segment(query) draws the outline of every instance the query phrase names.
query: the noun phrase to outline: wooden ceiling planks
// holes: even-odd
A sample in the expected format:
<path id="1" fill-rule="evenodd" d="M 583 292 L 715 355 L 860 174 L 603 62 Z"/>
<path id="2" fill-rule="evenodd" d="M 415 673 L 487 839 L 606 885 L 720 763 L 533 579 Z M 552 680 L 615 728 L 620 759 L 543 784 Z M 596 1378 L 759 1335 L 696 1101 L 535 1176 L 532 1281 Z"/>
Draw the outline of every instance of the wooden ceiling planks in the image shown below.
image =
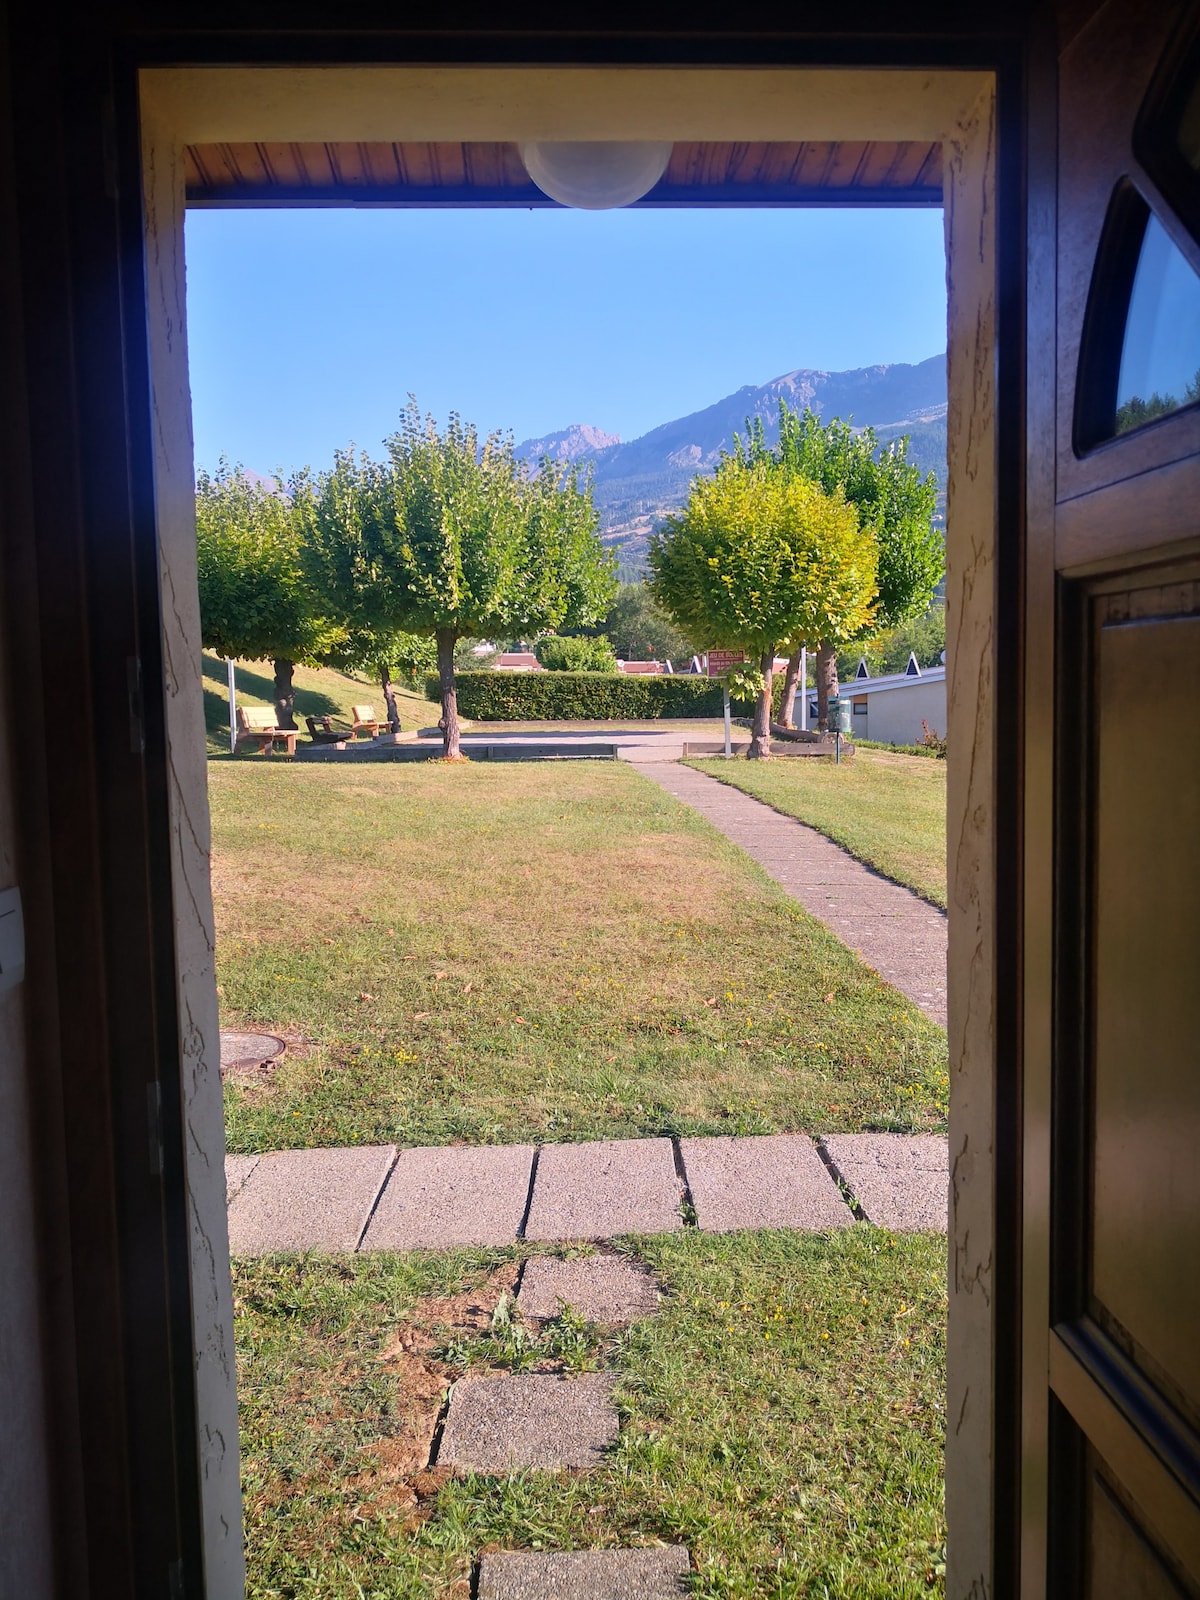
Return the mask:
<path id="1" fill-rule="evenodd" d="M 326 204 L 433 205 L 552 205 L 531 182 L 515 145 L 500 143 L 401 143 L 245 143 L 189 146 L 185 153 L 187 203 L 194 207 Z M 639 206 L 848 204 L 937 205 L 942 202 L 942 151 L 939 143 L 845 141 L 836 143 L 676 143 L 663 179 Z"/>

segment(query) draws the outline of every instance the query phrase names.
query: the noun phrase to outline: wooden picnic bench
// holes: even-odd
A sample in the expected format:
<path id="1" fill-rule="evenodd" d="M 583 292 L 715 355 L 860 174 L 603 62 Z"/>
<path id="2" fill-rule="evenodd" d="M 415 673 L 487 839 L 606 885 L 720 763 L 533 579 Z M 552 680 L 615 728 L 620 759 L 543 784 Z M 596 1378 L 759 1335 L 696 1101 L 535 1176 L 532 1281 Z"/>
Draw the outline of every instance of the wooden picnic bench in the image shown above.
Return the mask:
<path id="1" fill-rule="evenodd" d="M 361 704 L 350 706 L 351 714 L 353 721 L 353 735 L 363 733 L 373 738 L 377 736 L 380 727 L 386 727 L 387 723 L 378 719 L 371 704 Z"/>
<path id="2" fill-rule="evenodd" d="M 276 712 L 270 707 L 239 707 L 237 711 L 238 732 L 235 744 L 235 753 L 239 754 L 252 749 L 263 755 L 272 755 L 277 741 L 284 741 L 287 755 L 294 757 L 297 735 L 295 731 L 281 729 L 276 726 Z"/>

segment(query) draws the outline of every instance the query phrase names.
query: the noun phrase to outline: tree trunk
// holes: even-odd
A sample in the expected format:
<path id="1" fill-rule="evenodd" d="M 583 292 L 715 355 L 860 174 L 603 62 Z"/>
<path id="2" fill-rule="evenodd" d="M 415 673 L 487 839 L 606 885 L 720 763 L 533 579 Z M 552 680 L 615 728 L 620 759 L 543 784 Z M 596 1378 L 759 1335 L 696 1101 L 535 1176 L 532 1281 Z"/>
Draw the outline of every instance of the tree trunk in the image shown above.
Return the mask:
<path id="1" fill-rule="evenodd" d="M 441 724 L 445 758 L 451 760 L 461 759 L 460 740 L 454 662 L 454 652 L 456 636 L 452 629 L 439 629 L 435 634 L 436 639 L 442 710 Z"/>
<path id="2" fill-rule="evenodd" d="M 836 697 L 838 693 L 837 652 L 832 646 L 822 644 L 817 648 L 815 673 L 817 694 L 818 728 L 822 732 L 828 732 L 828 701 L 831 696 Z"/>
<path id="3" fill-rule="evenodd" d="M 274 699 L 276 714 L 276 726 L 281 729 L 293 730 L 297 727 L 294 718 L 294 664 L 289 660 L 277 659 L 273 661 L 274 673 Z"/>
<path id="4" fill-rule="evenodd" d="M 774 649 L 764 653 L 760 663 L 764 684 L 755 707 L 751 742 L 748 753 L 749 759 L 770 759 L 770 727 Z"/>
<path id="5" fill-rule="evenodd" d="M 803 647 L 795 650 L 789 658 L 786 671 L 779 722 L 781 726 L 790 729 L 794 727 L 794 704 L 799 681 Z"/>
<path id="6" fill-rule="evenodd" d="M 390 676 L 390 668 L 385 665 L 380 668 L 380 679 L 389 725 L 389 731 L 394 734 L 400 732 L 400 724 L 395 695 L 395 687 Z"/>

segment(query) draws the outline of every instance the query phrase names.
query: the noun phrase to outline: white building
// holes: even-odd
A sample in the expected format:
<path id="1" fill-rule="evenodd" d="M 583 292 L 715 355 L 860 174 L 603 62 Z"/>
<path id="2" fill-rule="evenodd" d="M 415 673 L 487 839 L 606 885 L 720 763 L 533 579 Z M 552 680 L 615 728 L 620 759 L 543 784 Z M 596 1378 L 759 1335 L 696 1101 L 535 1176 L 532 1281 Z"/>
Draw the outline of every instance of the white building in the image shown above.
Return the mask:
<path id="1" fill-rule="evenodd" d="M 919 744 L 925 735 L 923 723 L 942 736 L 946 731 L 946 669 L 944 665 L 921 668 L 911 656 L 906 672 L 870 678 L 861 662 L 858 677 L 840 686 L 839 694 L 852 702 L 852 738 L 891 744 Z"/>

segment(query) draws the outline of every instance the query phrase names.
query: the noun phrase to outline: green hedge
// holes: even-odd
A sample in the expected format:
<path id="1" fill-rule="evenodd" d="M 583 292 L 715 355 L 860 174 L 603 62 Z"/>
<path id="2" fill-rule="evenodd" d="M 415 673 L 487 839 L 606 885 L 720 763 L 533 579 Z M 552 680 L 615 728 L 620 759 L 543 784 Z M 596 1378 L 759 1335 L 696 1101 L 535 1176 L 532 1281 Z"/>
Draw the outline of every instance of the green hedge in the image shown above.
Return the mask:
<path id="1" fill-rule="evenodd" d="M 720 716 L 722 709 L 721 683 L 693 676 L 626 675 L 622 673 L 470 671 L 457 674 L 458 710 L 462 717 L 478 721 L 659 719 Z M 435 702 L 441 699 L 438 677 L 431 675 L 426 680 L 426 696 Z"/>

